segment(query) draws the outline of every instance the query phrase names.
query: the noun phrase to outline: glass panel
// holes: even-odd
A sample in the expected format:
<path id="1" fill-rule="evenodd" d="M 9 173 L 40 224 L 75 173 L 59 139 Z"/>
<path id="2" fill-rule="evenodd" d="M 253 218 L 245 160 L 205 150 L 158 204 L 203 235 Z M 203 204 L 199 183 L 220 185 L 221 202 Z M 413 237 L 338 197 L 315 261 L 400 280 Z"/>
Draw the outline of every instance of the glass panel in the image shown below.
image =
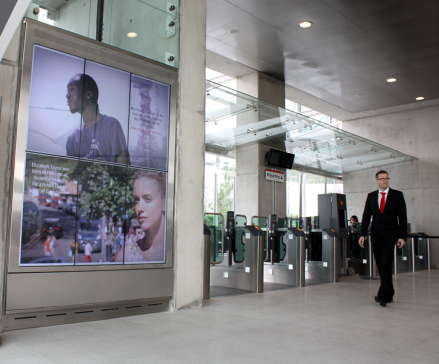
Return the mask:
<path id="1" fill-rule="evenodd" d="M 93 0 L 63 0 L 54 2 L 40 1 L 42 7 L 36 3 L 31 3 L 25 16 L 92 39 L 99 40 L 105 43 L 168 65 L 178 68 L 179 56 L 179 2 L 164 0 L 127 0 L 123 1 L 113 0 L 104 0 L 102 14 L 98 8 L 98 2 Z M 40 8 L 39 15 L 33 13 L 35 8 Z M 97 23 L 102 24 L 102 28 L 97 28 Z M 44 4 L 52 9 L 47 11 Z M 102 15 L 102 21 L 97 20 Z M 171 3 L 175 3 L 173 9 Z"/>
<path id="2" fill-rule="evenodd" d="M 243 227 L 247 224 L 246 220 L 247 220 L 245 216 L 240 215 L 236 215 L 235 218 L 235 223 L 237 227 L 239 227 L 237 226 Z"/>
<path id="3" fill-rule="evenodd" d="M 267 228 L 268 220 L 266 217 L 262 217 L 254 216 L 256 217 L 252 217 L 252 219 L 251 223 L 260 227 L 265 233 L 263 236 L 264 246 L 264 261 L 267 261 L 268 257 L 268 253 L 267 236 Z"/>
<path id="4" fill-rule="evenodd" d="M 175 10 L 169 10 L 168 4 L 173 2 L 166 0 L 127 0 L 123 1 L 115 0 L 106 0 L 104 7 L 104 17 L 103 42 L 165 64 L 178 68 L 179 44 L 179 25 L 178 2 L 175 2 Z M 170 56 L 174 57 L 172 61 L 168 61 Z"/>
<path id="5" fill-rule="evenodd" d="M 289 232 L 282 231 L 278 231 L 277 236 L 277 240 L 279 256 L 279 261 L 281 261 L 285 258 L 286 252 L 286 246 L 283 242 L 283 236 Z"/>
<path id="6" fill-rule="evenodd" d="M 278 221 L 278 228 L 285 228 L 287 226 L 287 222 L 286 218 L 279 218 Z"/>
<path id="7" fill-rule="evenodd" d="M 236 159 L 207 153 L 205 155 L 205 188 L 204 192 L 205 196 L 204 208 L 205 212 L 214 212 L 223 214 L 225 216 L 228 211 L 234 211 L 234 190 L 236 163 Z"/>
<path id="8" fill-rule="evenodd" d="M 207 225 L 211 232 L 211 247 L 210 251 L 211 257 L 210 259 L 211 263 L 220 263 L 223 259 L 223 216 L 219 214 L 204 214 L 204 223 Z"/>
<path id="9" fill-rule="evenodd" d="M 328 124 L 327 116 L 312 110 L 307 110 L 309 116 L 290 110 L 284 109 L 239 92 L 212 81 L 206 81 L 206 144 L 209 149 L 216 150 L 220 152 L 233 151 L 236 147 L 256 143 L 272 145 L 272 139 L 286 136 L 285 147 L 287 152 L 295 154 L 295 168 L 306 171 L 322 172 L 329 177 L 341 177 L 343 173 L 389 164 L 417 160 L 415 158 L 343 130 L 333 125 Z M 296 105 L 288 104 L 293 107 L 297 109 Z"/>
<path id="10" fill-rule="evenodd" d="M 343 180 L 339 179 L 327 178 L 326 187 L 326 193 L 337 193 L 342 194 L 344 193 Z"/>
<path id="11" fill-rule="evenodd" d="M 235 246 L 234 259 L 236 263 L 239 263 L 244 261 L 245 253 L 245 233 L 246 217 L 241 215 L 237 215 L 236 217 L 235 215 Z"/>
<path id="12" fill-rule="evenodd" d="M 51 2 L 54 4 L 48 4 L 48 7 L 52 7 L 52 9 L 48 11 L 44 9 L 44 3 L 52 3 L 49 1 L 40 1 L 43 5 L 40 5 L 32 1 L 25 16 L 45 23 L 92 39 L 96 39 L 96 32 L 97 2 L 92 0 L 72 1 L 63 1 Z M 33 13 L 35 8 L 40 8 L 40 12 L 38 15 Z"/>
<path id="13" fill-rule="evenodd" d="M 303 228 L 303 222 L 302 218 L 293 218 L 291 219 L 290 220 L 290 227 L 297 228 Z"/>
<path id="14" fill-rule="evenodd" d="M 318 216 L 318 194 L 325 194 L 325 177 L 309 174 L 303 174 L 303 182 L 302 205 L 302 216 Z"/>

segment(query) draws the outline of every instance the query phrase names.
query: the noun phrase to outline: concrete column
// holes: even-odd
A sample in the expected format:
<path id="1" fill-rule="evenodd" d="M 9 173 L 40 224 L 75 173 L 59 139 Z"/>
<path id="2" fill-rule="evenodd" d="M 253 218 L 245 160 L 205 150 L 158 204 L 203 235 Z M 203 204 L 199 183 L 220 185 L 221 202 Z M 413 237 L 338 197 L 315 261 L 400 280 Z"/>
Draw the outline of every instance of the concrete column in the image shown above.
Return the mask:
<path id="1" fill-rule="evenodd" d="M 205 84 L 206 0 L 186 0 L 181 2 L 180 17 L 180 46 L 179 85 L 177 111 L 176 154 L 174 235 L 174 269 L 175 275 L 173 300 L 170 305 L 174 309 L 179 309 L 200 306 L 202 302 L 203 256 L 203 234 L 204 160 L 205 124 Z"/>
<path id="2" fill-rule="evenodd" d="M 265 165 L 265 159 L 270 147 L 263 144 L 255 144 L 236 148 L 236 190 L 235 213 L 246 215 L 249 223 L 253 215 L 267 216 L 272 213 L 276 213 L 280 217 L 286 217 L 286 183 L 274 183 L 265 180 L 265 169 L 271 169 L 273 168 Z M 256 72 L 237 78 L 237 90 L 282 108 L 285 108 L 285 84 L 267 75 Z M 279 112 L 271 108 L 269 109 L 259 103 L 258 109 L 266 115 L 270 115 L 274 118 L 279 116 Z M 285 146 L 281 141 L 272 148 L 285 150 Z M 284 168 L 277 170 L 285 172 Z"/>
<path id="3" fill-rule="evenodd" d="M 21 27 L 19 27 L 7 49 L 0 65 L 0 91 L 1 103 L 0 126 L 0 227 L 0 333 L 2 330 L 2 313 L 4 305 L 4 291 L 6 255 L 6 247 L 10 230 L 10 220 L 12 199 L 13 165 L 15 126 L 15 104 L 18 70 L 19 43 Z"/>
<path id="4" fill-rule="evenodd" d="M 265 165 L 265 159 L 270 147 L 263 144 L 253 144 L 236 149 L 236 190 L 235 213 L 244 214 L 247 218 L 249 224 L 252 216 L 267 216 L 275 212 L 279 217 L 285 217 L 287 208 L 286 183 L 273 182 L 265 180 L 265 169 L 273 169 L 272 167 Z M 276 170 L 286 173 L 286 169 L 276 168 Z"/>

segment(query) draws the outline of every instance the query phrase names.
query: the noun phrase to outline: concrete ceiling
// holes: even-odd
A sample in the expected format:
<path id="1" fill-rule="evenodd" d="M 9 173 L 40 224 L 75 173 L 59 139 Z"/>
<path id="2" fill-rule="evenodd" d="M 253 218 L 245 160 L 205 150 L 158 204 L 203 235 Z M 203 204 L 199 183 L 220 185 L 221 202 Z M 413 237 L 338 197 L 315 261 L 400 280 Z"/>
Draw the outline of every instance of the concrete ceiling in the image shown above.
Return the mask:
<path id="1" fill-rule="evenodd" d="M 272 76 L 299 90 L 352 113 L 356 113 L 416 103 L 415 98 L 422 95 L 427 100 L 439 99 L 439 0 L 433 0 L 280 0 L 207 0 L 207 49 L 222 56 Z M 307 29 L 298 28 L 298 23 L 305 20 L 313 22 L 313 26 Z M 385 80 L 391 77 L 397 78 L 397 82 L 389 83 Z M 229 32 L 233 29 L 240 30 L 235 35 Z"/>

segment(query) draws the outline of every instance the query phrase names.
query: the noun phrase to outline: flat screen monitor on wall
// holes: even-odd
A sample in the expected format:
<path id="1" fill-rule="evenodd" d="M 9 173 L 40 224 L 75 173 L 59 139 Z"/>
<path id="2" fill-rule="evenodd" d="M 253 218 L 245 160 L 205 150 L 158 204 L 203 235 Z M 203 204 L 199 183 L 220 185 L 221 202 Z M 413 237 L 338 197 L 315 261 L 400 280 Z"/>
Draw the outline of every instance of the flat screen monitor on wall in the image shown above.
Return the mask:
<path id="1" fill-rule="evenodd" d="M 10 259 L 17 259 L 18 267 L 83 266 L 123 266 L 143 264 L 161 267 L 171 267 L 172 201 L 173 190 L 168 189 L 168 181 L 173 179 L 174 150 L 168 147 L 174 145 L 172 131 L 175 126 L 176 72 L 165 66 L 114 49 L 60 30 L 50 29 L 56 35 L 46 36 L 39 30 L 27 34 L 23 53 L 19 108 L 14 190 L 14 202 Z"/>
<path id="2" fill-rule="evenodd" d="M 266 160 L 266 164 L 272 166 L 274 166 L 282 168 L 291 169 L 293 165 L 295 155 L 290 153 L 286 153 L 286 152 L 274 149 L 269 149 L 271 150 L 267 153 Z"/>

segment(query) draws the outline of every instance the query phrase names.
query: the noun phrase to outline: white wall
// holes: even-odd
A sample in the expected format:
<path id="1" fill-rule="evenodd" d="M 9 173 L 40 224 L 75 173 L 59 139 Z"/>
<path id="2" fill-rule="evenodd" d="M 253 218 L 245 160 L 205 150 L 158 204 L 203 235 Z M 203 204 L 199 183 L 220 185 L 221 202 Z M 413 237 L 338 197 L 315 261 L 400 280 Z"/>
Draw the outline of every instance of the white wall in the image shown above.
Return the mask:
<path id="1" fill-rule="evenodd" d="M 408 221 L 412 224 L 412 232 L 424 232 L 430 235 L 439 235 L 439 216 L 438 212 L 439 200 L 439 106 L 435 105 L 428 107 L 405 111 L 390 113 L 343 122 L 343 129 L 420 159 L 418 161 L 398 164 L 384 167 L 389 173 L 391 187 L 404 192 L 408 210 Z M 347 196 L 348 214 L 361 217 L 367 193 L 377 189 L 374 176 L 377 170 L 371 169 L 362 171 L 343 174 L 344 190 Z M 439 240 L 431 240 L 431 268 L 439 268 Z"/>

